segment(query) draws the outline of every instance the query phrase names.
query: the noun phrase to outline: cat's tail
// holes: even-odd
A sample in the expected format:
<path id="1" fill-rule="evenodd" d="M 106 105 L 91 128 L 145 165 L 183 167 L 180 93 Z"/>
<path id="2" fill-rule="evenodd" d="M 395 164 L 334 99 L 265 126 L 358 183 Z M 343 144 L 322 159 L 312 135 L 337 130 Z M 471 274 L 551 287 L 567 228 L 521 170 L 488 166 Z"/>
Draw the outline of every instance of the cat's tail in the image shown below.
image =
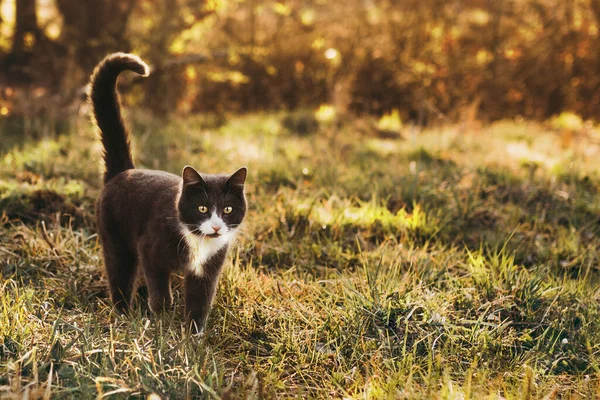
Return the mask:
<path id="1" fill-rule="evenodd" d="M 122 171 L 134 168 L 130 148 L 128 131 L 121 114 L 119 97 L 116 86 L 117 80 L 120 73 L 126 70 L 132 71 L 143 76 L 149 76 L 149 67 L 137 56 L 124 53 L 115 53 L 108 56 L 97 65 L 92 75 L 89 90 L 89 96 L 91 100 L 95 122 L 99 129 L 104 149 L 104 157 L 106 169 L 104 176 L 105 183 Z"/>

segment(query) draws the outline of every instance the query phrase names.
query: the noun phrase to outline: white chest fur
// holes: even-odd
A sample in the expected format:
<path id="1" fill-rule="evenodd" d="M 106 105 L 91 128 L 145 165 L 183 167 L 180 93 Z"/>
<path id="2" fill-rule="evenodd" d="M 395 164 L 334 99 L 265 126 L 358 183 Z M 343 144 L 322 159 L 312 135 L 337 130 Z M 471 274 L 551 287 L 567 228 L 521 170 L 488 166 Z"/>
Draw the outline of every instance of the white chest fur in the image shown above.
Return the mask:
<path id="1" fill-rule="evenodd" d="M 186 227 L 182 227 L 182 231 L 190 253 L 189 261 L 187 268 L 198 277 L 202 277 L 204 273 L 204 265 L 220 250 L 231 241 L 233 234 L 229 233 L 216 238 L 201 237 L 193 233 Z"/>

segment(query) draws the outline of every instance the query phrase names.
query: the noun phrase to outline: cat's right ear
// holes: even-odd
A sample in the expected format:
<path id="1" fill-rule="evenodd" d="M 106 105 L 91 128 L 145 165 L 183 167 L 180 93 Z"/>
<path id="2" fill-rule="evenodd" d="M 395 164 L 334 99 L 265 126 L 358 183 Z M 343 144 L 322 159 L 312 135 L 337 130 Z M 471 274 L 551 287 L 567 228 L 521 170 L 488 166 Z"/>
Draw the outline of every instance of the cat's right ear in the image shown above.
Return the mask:
<path id="1" fill-rule="evenodd" d="M 205 183 L 204 179 L 201 176 L 193 167 L 189 166 L 185 166 L 182 173 L 183 185 L 185 187 L 193 185 L 200 185 Z"/>

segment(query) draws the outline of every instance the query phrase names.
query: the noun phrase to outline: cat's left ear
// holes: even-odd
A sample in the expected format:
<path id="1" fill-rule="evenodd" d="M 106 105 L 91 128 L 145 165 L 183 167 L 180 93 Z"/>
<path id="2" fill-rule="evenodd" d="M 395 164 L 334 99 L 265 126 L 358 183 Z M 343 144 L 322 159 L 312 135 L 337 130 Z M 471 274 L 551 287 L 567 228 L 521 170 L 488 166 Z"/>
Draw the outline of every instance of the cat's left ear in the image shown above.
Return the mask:
<path id="1" fill-rule="evenodd" d="M 239 169 L 228 178 L 227 183 L 234 186 L 243 186 L 245 182 L 247 175 L 247 167 L 243 167 Z"/>
<path id="2" fill-rule="evenodd" d="M 193 167 L 189 166 L 185 166 L 182 173 L 182 176 L 184 187 L 192 185 L 205 184 L 204 180 L 201 176 Z"/>

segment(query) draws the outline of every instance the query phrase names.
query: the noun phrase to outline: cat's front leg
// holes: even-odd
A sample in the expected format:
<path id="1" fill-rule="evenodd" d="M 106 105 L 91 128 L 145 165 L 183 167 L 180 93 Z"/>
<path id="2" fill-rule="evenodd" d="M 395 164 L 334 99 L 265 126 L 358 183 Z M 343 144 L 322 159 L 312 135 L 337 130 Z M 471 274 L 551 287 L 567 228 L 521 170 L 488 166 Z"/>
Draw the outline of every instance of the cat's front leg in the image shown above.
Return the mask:
<path id="1" fill-rule="evenodd" d="M 169 309 L 172 304 L 172 297 L 170 285 L 170 271 L 158 270 L 153 271 L 146 269 L 145 274 L 148 290 L 149 299 L 148 303 L 151 310 L 155 313 L 159 313 Z"/>
<path id="2" fill-rule="evenodd" d="M 140 261 L 141 269 L 145 278 L 148 290 L 148 304 L 152 312 L 157 313 L 163 312 L 171 307 L 172 303 L 172 297 L 170 284 L 171 270 L 171 255 L 160 246 L 160 241 L 153 241 L 154 237 L 149 237 L 144 240 L 140 241 L 138 249 L 138 257 Z"/>
<path id="3" fill-rule="evenodd" d="M 216 279 L 211 279 L 204 276 L 202 277 L 192 274 L 188 274 L 185 278 L 184 284 L 185 288 L 185 314 L 187 323 L 193 333 L 198 333 L 202 332 L 207 319 L 216 290 Z"/>

